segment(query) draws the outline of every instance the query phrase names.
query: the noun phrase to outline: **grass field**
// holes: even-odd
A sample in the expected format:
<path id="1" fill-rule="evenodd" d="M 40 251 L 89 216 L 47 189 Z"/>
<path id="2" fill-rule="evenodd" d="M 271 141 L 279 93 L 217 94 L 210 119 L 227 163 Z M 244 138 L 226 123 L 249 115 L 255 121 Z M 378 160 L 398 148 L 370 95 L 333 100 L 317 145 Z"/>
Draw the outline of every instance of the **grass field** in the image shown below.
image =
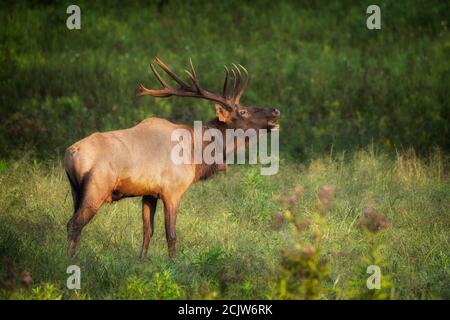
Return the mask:
<path id="1" fill-rule="evenodd" d="M 180 0 L 76 1 L 81 9 L 81 30 L 69 30 L 66 25 L 68 1 L 1 1 L 0 7 L 0 299 L 104 299 L 249 298 L 286 299 L 382 299 L 450 299 L 450 62 L 449 1 L 379 0 L 382 30 L 370 30 L 366 27 L 368 0 L 340 1 L 292 0 L 224 1 Z M 72 200 L 61 161 L 65 148 L 93 132 L 126 128 L 153 116 L 191 125 L 194 120 L 211 120 L 214 116 L 212 103 L 196 99 L 136 97 L 138 83 L 157 88 L 148 66 L 157 55 L 181 75 L 191 56 L 203 87 L 219 92 L 223 77 L 223 66 L 239 62 L 250 71 L 251 79 L 242 101 L 245 106 L 277 107 L 281 112 L 280 153 L 283 160 L 278 175 L 261 177 L 257 166 L 234 166 L 210 180 L 193 186 L 182 203 L 177 223 L 178 255 L 172 262 L 168 256 L 160 203 L 156 218 L 156 229 L 146 261 L 138 261 L 142 237 L 140 198 L 128 199 L 103 207 L 83 232 L 79 256 L 73 260 L 66 255 L 66 224 L 72 213 Z M 379 265 L 383 276 L 381 292 L 366 290 L 367 265 Z M 66 268 L 74 263 L 81 267 L 81 290 L 68 290 Z M 386 220 L 387 229 L 372 233 L 360 227 L 369 214 Z M 286 198 L 301 189 L 298 199 Z"/>
<path id="2" fill-rule="evenodd" d="M 360 266 L 361 257 L 370 256 L 369 235 L 356 226 L 363 208 L 371 205 L 390 220 L 390 227 L 372 236 L 381 244 L 382 272 L 391 278 L 390 297 L 404 299 L 433 298 L 450 299 L 450 259 L 449 255 L 450 205 L 449 160 L 437 152 L 427 160 L 420 160 L 410 151 L 392 158 L 372 150 L 364 150 L 351 155 L 340 154 L 321 157 L 302 164 L 281 163 L 279 174 L 272 176 L 260 176 L 258 167 L 236 166 L 206 182 L 195 185 L 185 196 L 178 218 L 178 254 L 173 262 L 168 258 L 160 203 L 156 219 L 156 232 L 151 242 L 148 257 L 143 263 L 138 260 L 142 230 L 139 198 L 123 200 L 113 205 L 105 205 L 83 232 L 81 250 L 77 258 L 71 261 L 66 254 L 66 224 L 72 212 L 69 188 L 61 164 L 57 162 L 36 162 L 25 157 L 18 161 L 0 162 L 0 260 L 2 264 L 0 279 L 7 278 L 7 262 L 15 262 L 17 272 L 28 271 L 34 281 L 30 288 L 25 288 L 17 281 L 10 290 L 0 289 L 3 298 L 74 299 L 103 298 L 171 298 L 277 298 L 279 284 L 284 275 L 280 265 L 282 251 L 292 245 L 293 232 L 289 224 L 274 229 L 274 215 L 283 208 L 275 199 L 277 195 L 290 193 L 296 185 L 302 185 L 303 192 L 293 213 L 303 219 L 317 214 L 319 201 L 317 192 L 324 185 L 334 185 L 333 207 L 327 212 L 325 225 L 321 227 L 321 245 L 326 256 L 333 252 L 329 274 L 324 280 L 318 298 L 349 298 L 355 289 L 355 279 L 368 276 Z M 66 267 L 75 263 L 81 267 L 81 290 L 70 291 L 66 287 Z"/>
<path id="3" fill-rule="evenodd" d="M 249 70 L 252 78 L 243 98 L 243 105 L 276 106 L 282 112 L 281 123 L 285 130 L 280 142 L 285 155 L 304 160 L 328 152 L 332 144 L 336 150 L 349 152 L 373 143 L 390 151 L 411 146 L 424 155 L 435 146 L 450 152 L 450 98 L 450 35 L 448 24 L 449 1 L 391 0 L 378 1 L 382 11 L 382 31 L 373 31 L 366 28 L 366 8 L 374 2 L 368 0 L 340 1 L 273 1 L 269 0 L 247 1 L 163 1 L 76 1 L 82 12 L 82 30 L 71 31 L 66 28 L 66 9 L 70 2 L 48 0 L 46 5 L 31 1 L 1 2 L 0 7 L 0 146 L 0 157 L 7 158 L 33 146 L 40 158 L 54 156 L 55 150 L 61 153 L 67 146 L 92 132 L 128 127 L 149 116 L 157 116 L 190 124 L 195 120 L 209 120 L 213 115 L 213 109 L 209 102 L 184 99 L 134 99 L 139 82 L 151 87 L 159 86 L 148 68 L 152 60 L 157 55 L 182 76 L 191 56 L 196 67 L 201 84 L 211 91 L 220 90 L 223 78 L 223 66 L 239 62 Z"/>

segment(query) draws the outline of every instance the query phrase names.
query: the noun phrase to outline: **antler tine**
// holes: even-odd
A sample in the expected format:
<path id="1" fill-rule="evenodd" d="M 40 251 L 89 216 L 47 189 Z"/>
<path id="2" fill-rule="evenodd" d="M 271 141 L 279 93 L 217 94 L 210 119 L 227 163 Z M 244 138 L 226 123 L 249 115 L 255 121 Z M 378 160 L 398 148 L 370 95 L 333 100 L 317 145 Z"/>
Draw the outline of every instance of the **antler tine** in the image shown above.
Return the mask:
<path id="1" fill-rule="evenodd" d="M 243 89 L 245 90 L 249 80 L 249 73 L 247 69 L 240 64 L 237 65 L 242 69 L 245 74 L 245 79 Z"/>
<path id="2" fill-rule="evenodd" d="M 185 70 L 185 71 L 191 79 L 198 93 L 202 93 L 202 90 L 199 84 L 196 73 L 194 66 L 192 62 L 192 61 L 191 57 L 189 60 L 191 69 L 191 72 L 190 72 L 187 70 Z"/>
<path id="3" fill-rule="evenodd" d="M 143 86 L 143 84 L 139 84 L 138 91 L 138 96 L 146 95 L 143 93 L 148 90 L 148 89 Z"/>
<path id="4" fill-rule="evenodd" d="M 194 66 L 192 62 L 192 60 L 190 57 L 189 59 L 191 70 L 191 71 L 194 77 L 197 78 L 197 77 Z"/>
<path id="5" fill-rule="evenodd" d="M 153 73 L 157 79 L 161 84 L 164 88 L 168 88 L 169 87 L 162 77 L 159 74 L 156 70 L 153 64 L 150 64 L 151 69 Z"/>
<path id="6" fill-rule="evenodd" d="M 240 89 L 239 88 L 239 92 L 236 97 L 236 103 L 239 103 L 240 99 L 242 96 L 248 84 L 249 80 L 249 73 L 247 69 L 240 64 L 238 66 L 242 69 L 245 75 L 245 78 L 243 83 Z"/>
<path id="7" fill-rule="evenodd" d="M 174 93 L 169 89 L 165 88 L 161 90 L 156 90 L 148 89 L 141 84 L 139 84 L 139 89 L 138 96 L 151 95 L 151 96 L 160 97 L 168 97 L 174 95 Z"/>
<path id="8" fill-rule="evenodd" d="M 188 84 L 177 76 L 174 72 L 157 57 L 154 60 L 156 64 L 157 64 L 174 80 L 183 88 L 186 89 L 190 87 L 189 84 Z"/>
<path id="9" fill-rule="evenodd" d="M 235 78 L 235 79 L 231 95 L 231 99 L 235 101 L 233 102 L 236 102 L 237 94 L 238 96 L 238 91 L 241 80 L 241 73 L 238 67 L 233 63 L 233 67 L 232 71 Z M 235 69 L 236 71 L 236 72 L 234 71 Z"/>
<path id="10" fill-rule="evenodd" d="M 197 80 L 195 76 L 196 75 L 192 73 L 187 70 L 185 70 L 186 73 L 190 78 L 196 89 L 197 94 L 198 93 L 202 93 L 202 89 L 201 89 Z"/>
<path id="11" fill-rule="evenodd" d="M 224 65 L 225 71 L 225 81 L 224 79 L 222 94 L 223 98 L 226 98 L 227 96 L 226 94 L 228 81 L 229 71 L 227 67 L 225 66 Z"/>
<path id="12" fill-rule="evenodd" d="M 163 87 L 163 89 L 161 90 L 156 90 L 148 89 L 144 86 L 141 84 L 139 84 L 139 89 L 138 96 L 149 95 L 161 97 L 168 97 L 172 95 L 173 95 L 169 86 L 168 85 L 156 70 L 155 66 L 152 64 L 150 64 L 150 67 L 153 73 L 157 79 Z"/>

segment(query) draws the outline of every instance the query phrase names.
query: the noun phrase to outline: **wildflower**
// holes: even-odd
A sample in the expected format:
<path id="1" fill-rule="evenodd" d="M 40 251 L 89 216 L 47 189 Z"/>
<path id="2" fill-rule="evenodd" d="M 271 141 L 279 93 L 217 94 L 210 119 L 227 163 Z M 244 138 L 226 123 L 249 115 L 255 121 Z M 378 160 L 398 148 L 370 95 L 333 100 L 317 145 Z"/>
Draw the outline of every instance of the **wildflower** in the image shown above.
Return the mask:
<path id="1" fill-rule="evenodd" d="M 290 211 L 291 209 L 292 211 L 298 202 L 299 196 L 301 195 L 302 191 L 302 190 L 301 186 L 297 185 L 294 190 L 293 194 L 291 195 L 284 195 L 284 194 L 276 196 L 275 199 L 276 200 L 282 203 L 286 203 L 289 207 Z"/>
<path id="2" fill-rule="evenodd" d="M 374 213 L 374 207 L 371 205 L 368 206 L 362 209 L 364 215 L 366 216 L 370 215 Z"/>
<path id="3" fill-rule="evenodd" d="M 295 195 L 299 196 L 303 191 L 302 187 L 300 185 L 296 185 L 296 187 L 294 189 L 294 195 Z"/>
<path id="4" fill-rule="evenodd" d="M 290 212 L 292 211 L 286 210 L 284 213 L 284 219 L 288 221 L 291 221 L 293 217 L 292 213 Z"/>
<path id="5" fill-rule="evenodd" d="M 275 214 L 274 219 L 274 226 L 277 230 L 278 229 L 283 225 L 284 221 L 284 216 L 281 212 L 277 212 L 279 213 Z"/>
<path id="6" fill-rule="evenodd" d="M 311 223 L 311 221 L 306 219 L 304 220 L 296 219 L 295 224 L 295 226 L 298 232 L 301 232 L 305 230 Z"/>
<path id="7" fill-rule="evenodd" d="M 24 287 L 28 288 L 30 287 L 32 283 L 32 279 L 30 273 L 24 271 L 21 276 L 21 281 Z"/>
<path id="8" fill-rule="evenodd" d="M 321 212 L 323 216 L 327 210 L 328 211 L 333 206 L 333 202 L 332 198 L 334 195 L 334 186 L 329 185 L 325 185 L 319 190 L 318 195 L 321 206 Z"/>
<path id="9" fill-rule="evenodd" d="M 291 207 L 295 206 L 297 203 L 298 199 L 296 195 L 291 195 L 293 196 L 289 197 L 288 202 Z"/>
<path id="10" fill-rule="evenodd" d="M 300 249 L 300 254 L 303 259 L 309 259 L 313 258 L 316 253 L 316 249 L 312 246 L 305 246 Z"/>
<path id="11" fill-rule="evenodd" d="M 376 212 L 373 206 L 368 206 L 363 209 L 363 214 L 360 218 L 357 224 L 361 227 L 366 227 L 370 232 L 375 233 L 379 231 L 383 230 L 389 227 L 390 223 L 386 217 L 381 214 Z"/>
<path id="12" fill-rule="evenodd" d="M 319 199 L 322 201 L 329 199 L 334 195 L 334 187 L 330 185 L 324 185 L 319 191 Z"/>

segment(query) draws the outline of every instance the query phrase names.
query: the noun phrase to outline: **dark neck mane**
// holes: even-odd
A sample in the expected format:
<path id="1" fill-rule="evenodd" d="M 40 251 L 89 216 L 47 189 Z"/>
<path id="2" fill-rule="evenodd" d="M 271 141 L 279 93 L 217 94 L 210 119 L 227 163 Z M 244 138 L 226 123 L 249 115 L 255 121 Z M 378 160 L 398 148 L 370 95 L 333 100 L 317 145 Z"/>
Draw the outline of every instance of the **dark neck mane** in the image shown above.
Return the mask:
<path id="1" fill-rule="evenodd" d="M 195 165 L 195 181 L 205 180 L 211 177 L 217 173 L 226 170 L 226 164 L 207 164 L 203 162 L 203 163 Z M 216 118 L 207 123 L 207 125 L 203 127 L 203 131 L 210 129 L 216 129 L 222 132 L 223 137 L 225 137 L 227 126 Z M 202 152 L 205 145 L 203 144 Z M 225 149 L 224 152 L 225 155 Z"/>

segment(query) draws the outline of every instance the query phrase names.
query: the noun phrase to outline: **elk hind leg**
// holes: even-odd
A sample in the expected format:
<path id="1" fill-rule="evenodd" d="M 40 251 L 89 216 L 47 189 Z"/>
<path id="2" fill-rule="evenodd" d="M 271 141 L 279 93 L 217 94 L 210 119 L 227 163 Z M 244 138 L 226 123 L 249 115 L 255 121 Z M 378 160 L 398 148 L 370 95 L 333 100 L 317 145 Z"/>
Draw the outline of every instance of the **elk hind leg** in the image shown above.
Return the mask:
<path id="1" fill-rule="evenodd" d="M 68 172 L 66 172 L 68 179 L 70 184 L 72 197 L 73 201 L 74 213 L 78 210 L 80 205 L 81 199 L 81 191 L 79 186 L 73 181 Z"/>
<path id="2" fill-rule="evenodd" d="M 153 196 L 144 196 L 142 199 L 142 208 L 143 230 L 143 242 L 140 257 L 141 260 L 146 257 L 150 239 L 153 235 L 154 231 L 154 218 L 156 211 L 157 202 L 157 198 Z"/>
<path id="3" fill-rule="evenodd" d="M 103 203 L 105 198 L 97 187 L 93 184 L 89 184 L 89 180 L 84 183 L 84 189 L 82 194 L 78 193 L 80 203 L 78 207 L 75 211 L 72 217 L 69 221 L 67 225 L 68 238 L 69 244 L 69 254 L 73 256 L 77 249 L 79 244 L 81 232 L 85 225 L 89 223 Z"/>

